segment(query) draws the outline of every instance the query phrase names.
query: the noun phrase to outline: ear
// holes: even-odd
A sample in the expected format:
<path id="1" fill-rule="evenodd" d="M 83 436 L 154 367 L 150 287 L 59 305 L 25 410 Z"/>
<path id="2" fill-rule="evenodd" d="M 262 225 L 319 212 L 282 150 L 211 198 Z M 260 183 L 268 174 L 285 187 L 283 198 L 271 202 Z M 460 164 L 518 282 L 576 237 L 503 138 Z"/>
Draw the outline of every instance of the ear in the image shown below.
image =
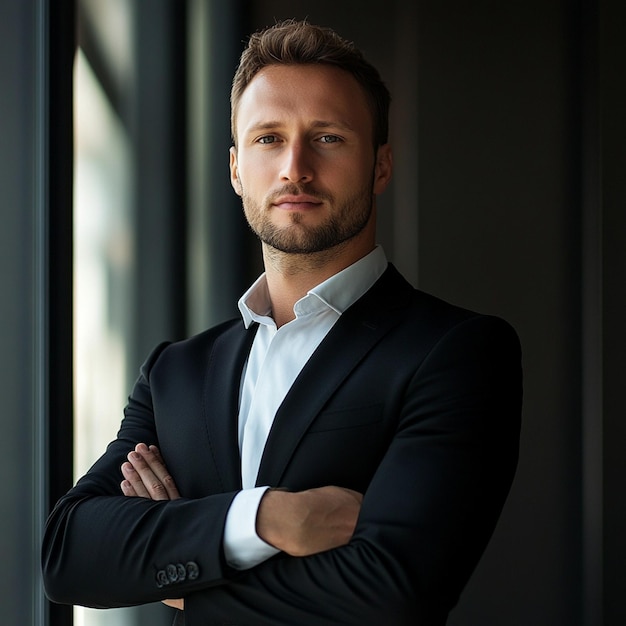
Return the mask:
<path id="1" fill-rule="evenodd" d="M 242 195 L 242 188 L 238 173 L 237 154 L 236 148 L 232 146 L 229 151 L 230 157 L 230 164 L 229 162 L 231 184 L 236 194 L 240 196 Z"/>
<path id="2" fill-rule="evenodd" d="M 393 166 L 392 152 L 390 144 L 385 144 L 377 148 L 374 178 L 373 192 L 375 195 L 379 195 L 385 190 L 391 179 Z"/>

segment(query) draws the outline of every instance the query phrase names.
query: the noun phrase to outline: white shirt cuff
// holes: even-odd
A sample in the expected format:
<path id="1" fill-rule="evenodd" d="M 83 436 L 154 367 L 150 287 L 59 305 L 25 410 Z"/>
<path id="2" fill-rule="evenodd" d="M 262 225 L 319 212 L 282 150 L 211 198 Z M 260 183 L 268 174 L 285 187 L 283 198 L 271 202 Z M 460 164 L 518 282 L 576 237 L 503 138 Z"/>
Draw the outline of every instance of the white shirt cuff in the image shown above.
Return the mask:
<path id="1" fill-rule="evenodd" d="M 223 545 L 226 561 L 233 569 L 243 570 L 251 568 L 280 552 L 281 551 L 262 540 L 256 533 L 256 518 L 261 499 L 269 487 L 259 487 L 240 491 L 233 500 L 227 514 L 224 531 Z"/>

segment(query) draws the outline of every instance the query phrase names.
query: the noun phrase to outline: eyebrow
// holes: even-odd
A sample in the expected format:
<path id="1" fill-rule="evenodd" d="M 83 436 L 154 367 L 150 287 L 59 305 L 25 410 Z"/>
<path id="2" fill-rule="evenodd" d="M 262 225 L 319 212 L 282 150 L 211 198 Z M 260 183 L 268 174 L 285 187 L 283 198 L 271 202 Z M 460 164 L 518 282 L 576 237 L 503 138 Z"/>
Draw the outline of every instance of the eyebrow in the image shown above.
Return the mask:
<path id="1" fill-rule="evenodd" d="M 344 131 L 353 132 L 354 128 L 346 122 L 340 121 L 315 120 L 311 123 L 311 127 L 321 129 L 325 128 L 330 129 L 338 129 Z M 260 131 L 280 128 L 284 123 L 277 120 L 273 121 L 261 122 L 254 124 L 244 131 L 248 134 Z"/>

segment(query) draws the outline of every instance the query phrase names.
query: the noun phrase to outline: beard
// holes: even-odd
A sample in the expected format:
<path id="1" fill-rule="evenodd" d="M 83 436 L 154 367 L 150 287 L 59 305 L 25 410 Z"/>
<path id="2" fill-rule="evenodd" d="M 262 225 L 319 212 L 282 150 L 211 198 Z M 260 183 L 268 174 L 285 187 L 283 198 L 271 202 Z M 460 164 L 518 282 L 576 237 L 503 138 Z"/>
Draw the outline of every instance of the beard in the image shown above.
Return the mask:
<path id="1" fill-rule="evenodd" d="M 245 214 L 249 225 L 252 230 L 263 243 L 281 252 L 292 254 L 310 254 L 329 250 L 355 237 L 365 228 L 371 217 L 373 206 L 373 176 L 371 183 L 363 187 L 337 204 L 332 194 L 317 191 L 313 186 L 289 184 L 274 192 L 260 205 L 242 190 L 242 201 Z M 305 213 L 295 211 L 290 214 L 290 224 L 286 226 L 279 226 L 271 222 L 272 202 L 283 195 L 307 194 L 325 202 L 333 208 L 333 212 L 322 223 L 307 225 Z"/>

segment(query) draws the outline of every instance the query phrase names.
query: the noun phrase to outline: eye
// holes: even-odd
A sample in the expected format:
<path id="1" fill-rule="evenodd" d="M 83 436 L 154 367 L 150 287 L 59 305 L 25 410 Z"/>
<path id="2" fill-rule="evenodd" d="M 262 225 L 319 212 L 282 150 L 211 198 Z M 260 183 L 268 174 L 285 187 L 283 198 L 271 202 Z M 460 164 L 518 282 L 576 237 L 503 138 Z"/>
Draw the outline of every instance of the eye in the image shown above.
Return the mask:
<path id="1" fill-rule="evenodd" d="M 322 135 L 318 140 L 322 143 L 328 144 L 335 143 L 342 141 L 340 137 L 333 135 Z"/>
<path id="2" fill-rule="evenodd" d="M 277 141 L 277 137 L 272 135 L 267 135 L 258 138 L 256 143 L 259 143 L 263 145 L 266 145 L 274 143 Z"/>

